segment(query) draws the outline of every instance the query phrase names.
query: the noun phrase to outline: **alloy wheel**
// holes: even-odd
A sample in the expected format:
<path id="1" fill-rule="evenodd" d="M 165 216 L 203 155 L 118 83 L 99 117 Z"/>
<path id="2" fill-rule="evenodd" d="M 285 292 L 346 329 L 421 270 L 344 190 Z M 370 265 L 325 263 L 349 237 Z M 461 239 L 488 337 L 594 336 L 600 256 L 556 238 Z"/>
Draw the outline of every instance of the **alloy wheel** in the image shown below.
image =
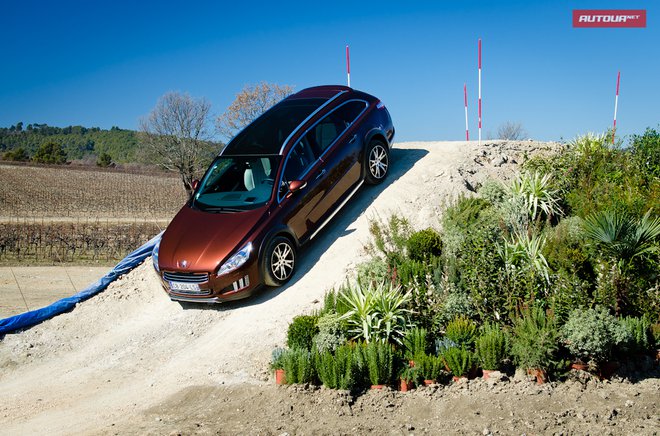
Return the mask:
<path id="1" fill-rule="evenodd" d="M 380 144 L 376 144 L 371 150 L 369 154 L 369 170 L 372 176 L 376 179 L 381 179 L 386 175 L 389 163 L 387 153 L 385 149 Z"/>
<path id="2" fill-rule="evenodd" d="M 288 279 L 292 273 L 294 268 L 295 256 L 292 247 L 286 242 L 280 242 L 273 251 L 271 257 L 271 271 L 273 275 L 277 280 L 284 281 Z"/>

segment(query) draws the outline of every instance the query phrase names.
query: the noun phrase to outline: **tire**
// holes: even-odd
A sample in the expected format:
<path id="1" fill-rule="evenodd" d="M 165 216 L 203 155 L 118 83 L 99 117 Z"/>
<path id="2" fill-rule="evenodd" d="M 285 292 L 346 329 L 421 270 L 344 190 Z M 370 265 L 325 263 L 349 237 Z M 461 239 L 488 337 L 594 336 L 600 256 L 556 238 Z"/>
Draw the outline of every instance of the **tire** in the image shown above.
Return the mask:
<path id="1" fill-rule="evenodd" d="M 380 140 L 372 140 L 367 147 L 365 155 L 365 180 L 367 184 L 374 185 L 381 183 L 386 177 L 389 171 L 390 162 L 389 159 L 389 147 Z"/>
<path id="2" fill-rule="evenodd" d="M 262 271 L 264 279 L 264 283 L 269 286 L 281 286 L 290 280 L 293 275 L 295 270 L 296 254 L 295 246 L 290 239 L 282 236 L 277 236 L 270 241 L 267 246 L 262 263 Z"/>

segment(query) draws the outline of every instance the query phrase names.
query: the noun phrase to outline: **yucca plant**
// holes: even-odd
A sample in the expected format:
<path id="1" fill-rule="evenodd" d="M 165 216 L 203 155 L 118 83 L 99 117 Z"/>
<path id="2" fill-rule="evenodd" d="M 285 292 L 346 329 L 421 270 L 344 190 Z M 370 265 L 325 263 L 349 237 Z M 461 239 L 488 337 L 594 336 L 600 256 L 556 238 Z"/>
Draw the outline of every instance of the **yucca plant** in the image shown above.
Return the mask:
<path id="1" fill-rule="evenodd" d="M 499 254 L 504 262 L 508 273 L 513 276 L 520 272 L 532 271 L 542 277 L 549 283 L 549 266 L 542 252 L 546 242 L 546 237 L 525 233 L 516 233 L 511 241 L 505 240 L 503 245 L 499 246 Z"/>
<path id="2" fill-rule="evenodd" d="M 527 209 L 529 216 L 533 221 L 541 218 L 542 213 L 548 219 L 563 214 L 559 201 L 560 199 L 558 191 L 552 187 L 551 180 L 551 174 L 543 174 L 536 171 L 530 173 L 526 172 L 519 175 L 512 181 L 508 188 L 509 199 L 522 198 Z"/>
<path id="3" fill-rule="evenodd" d="M 608 139 L 608 135 L 604 134 L 596 134 L 589 131 L 587 134 L 578 136 L 573 140 L 568 143 L 568 148 L 573 150 L 580 156 L 587 156 L 604 149 L 607 148 Z"/>
<path id="4" fill-rule="evenodd" d="M 368 343 L 375 341 L 401 343 L 405 330 L 411 327 L 409 316 L 411 311 L 406 308 L 411 298 L 411 292 L 404 293 L 400 287 L 382 283 L 376 285 L 369 283 L 366 287 L 358 282 L 344 287 L 337 298 L 350 309 L 340 318 L 347 321 L 349 332 L 353 335 L 352 339 L 363 339 Z"/>

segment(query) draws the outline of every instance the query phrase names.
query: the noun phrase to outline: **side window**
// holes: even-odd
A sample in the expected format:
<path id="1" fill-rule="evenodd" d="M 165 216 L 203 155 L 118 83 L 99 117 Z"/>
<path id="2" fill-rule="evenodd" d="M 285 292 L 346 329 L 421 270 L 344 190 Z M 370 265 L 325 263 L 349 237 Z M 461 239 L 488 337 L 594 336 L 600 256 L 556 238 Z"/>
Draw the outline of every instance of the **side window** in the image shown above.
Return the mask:
<path id="1" fill-rule="evenodd" d="M 365 108 L 366 104 L 360 101 L 352 101 L 345 104 L 320 121 L 317 125 L 308 135 L 313 134 L 313 138 L 321 152 L 325 151 L 355 120 Z"/>
<path id="2" fill-rule="evenodd" d="M 291 151 L 288 157 L 284 170 L 284 174 L 280 190 L 284 192 L 288 189 L 288 183 L 294 180 L 299 180 L 303 178 L 306 173 L 318 158 L 318 154 L 314 152 L 313 148 L 307 139 L 308 138 L 303 138 Z"/>

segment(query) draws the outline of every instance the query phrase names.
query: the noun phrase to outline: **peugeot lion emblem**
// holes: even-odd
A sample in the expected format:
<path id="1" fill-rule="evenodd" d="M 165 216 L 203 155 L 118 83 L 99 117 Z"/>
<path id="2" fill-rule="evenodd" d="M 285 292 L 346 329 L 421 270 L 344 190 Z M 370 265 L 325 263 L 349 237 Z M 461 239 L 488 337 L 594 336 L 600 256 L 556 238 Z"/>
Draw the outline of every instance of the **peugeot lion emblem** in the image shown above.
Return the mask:
<path id="1" fill-rule="evenodd" d="M 179 262 L 179 266 L 182 268 L 187 268 L 188 264 L 188 261 L 186 260 L 182 260 Z"/>

